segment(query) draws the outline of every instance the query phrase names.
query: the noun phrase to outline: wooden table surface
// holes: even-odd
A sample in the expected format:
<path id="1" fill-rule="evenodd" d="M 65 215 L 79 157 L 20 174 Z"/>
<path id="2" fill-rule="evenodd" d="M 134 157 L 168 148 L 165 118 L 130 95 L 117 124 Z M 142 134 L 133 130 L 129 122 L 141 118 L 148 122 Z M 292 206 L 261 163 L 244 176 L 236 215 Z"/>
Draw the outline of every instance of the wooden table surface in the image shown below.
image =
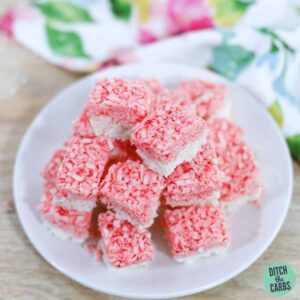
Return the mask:
<path id="1" fill-rule="evenodd" d="M 53 96 L 66 86 L 76 80 L 79 76 L 60 69 L 45 62 L 1 35 L 0 40 L 0 202 L 1 206 L 8 201 L 13 200 L 12 191 L 12 173 L 15 156 L 21 139 L 31 121 L 41 108 L 46 105 Z M 0 299 L 119 299 L 119 298 L 94 292 L 72 281 L 57 271 L 41 258 L 28 241 L 21 227 L 16 214 L 13 210 L 9 212 L 2 210 L 0 212 Z M 215 299 L 221 300 L 275 299 L 266 294 L 262 286 L 261 275 L 264 268 L 269 264 L 276 261 L 286 261 L 300 274 L 300 239 L 299 235 L 300 227 L 300 167 L 294 164 L 295 182 L 292 204 L 283 227 L 275 240 L 263 256 L 259 259 L 249 268 L 241 274 L 223 285 L 202 293 L 181 298 L 182 299 Z M 12 4 L 16 0 L 1 0 L 0 15 Z M 300 299 L 300 287 L 296 288 L 295 292 L 285 298 L 292 299 Z"/>

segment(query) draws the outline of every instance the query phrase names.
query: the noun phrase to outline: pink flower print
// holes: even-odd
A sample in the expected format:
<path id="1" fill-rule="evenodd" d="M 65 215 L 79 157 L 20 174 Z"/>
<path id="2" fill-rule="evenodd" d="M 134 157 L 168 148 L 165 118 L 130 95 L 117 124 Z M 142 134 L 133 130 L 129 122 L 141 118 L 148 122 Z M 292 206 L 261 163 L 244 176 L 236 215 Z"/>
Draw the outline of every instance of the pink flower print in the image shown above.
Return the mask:
<path id="1" fill-rule="evenodd" d="M 15 14 L 13 10 L 11 10 L 0 19 L 0 30 L 5 32 L 8 36 L 8 37 L 12 38 L 13 36 L 13 26 L 15 19 Z"/>
<path id="2" fill-rule="evenodd" d="M 158 40 L 158 37 L 156 35 L 145 29 L 140 29 L 139 31 L 139 35 L 138 40 L 139 44 L 148 44 L 154 42 Z"/>
<path id="3" fill-rule="evenodd" d="M 167 0 L 167 8 L 168 28 L 169 34 L 176 34 L 184 32 L 193 30 L 210 28 L 214 27 L 213 20 L 206 5 L 205 0 Z"/>
<path id="4" fill-rule="evenodd" d="M 17 20 L 21 20 L 25 21 L 32 22 L 36 21 L 40 16 L 38 12 L 32 7 L 20 4 L 16 6 L 2 17 L 0 20 L 0 30 L 4 31 L 10 38 L 12 38 L 14 34 L 13 30 L 14 24 Z"/>

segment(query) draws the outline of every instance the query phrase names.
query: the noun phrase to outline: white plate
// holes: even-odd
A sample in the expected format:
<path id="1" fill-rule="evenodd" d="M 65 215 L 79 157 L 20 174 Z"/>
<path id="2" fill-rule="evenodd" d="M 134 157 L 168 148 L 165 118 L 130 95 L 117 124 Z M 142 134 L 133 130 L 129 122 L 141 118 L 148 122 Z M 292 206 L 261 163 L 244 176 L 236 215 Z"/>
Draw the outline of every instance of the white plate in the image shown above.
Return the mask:
<path id="1" fill-rule="evenodd" d="M 60 146 L 70 133 L 72 119 L 77 117 L 85 104 L 90 90 L 96 78 L 110 77 L 134 78 L 139 77 L 160 79 L 167 85 L 173 85 L 184 79 L 200 78 L 212 81 L 224 81 L 210 72 L 187 66 L 172 64 L 139 64 L 113 68 L 81 79 L 63 91 L 48 105 L 41 111 L 29 128 L 23 140 L 16 160 L 14 176 L 14 193 L 16 206 L 20 221 L 29 239 L 37 250 L 48 262 L 67 276 L 82 284 L 95 290 L 119 296 L 150 299 L 176 297 L 202 291 L 218 285 L 232 278 L 247 268 L 265 251 L 277 234 L 287 214 L 291 196 L 293 178 L 290 157 L 285 142 L 275 124 L 268 114 L 252 96 L 239 87 L 228 83 L 230 98 L 232 102 L 236 122 L 245 130 L 247 139 L 255 153 L 261 170 L 264 184 L 263 206 L 260 210 L 250 205 L 243 206 L 232 214 L 230 221 L 232 244 L 224 255 L 199 260 L 192 264 L 179 264 L 170 259 L 165 241 L 155 234 L 156 249 L 156 259 L 146 268 L 137 268 L 129 270 L 109 270 L 101 263 L 94 261 L 89 254 L 78 245 L 68 241 L 61 241 L 52 236 L 41 224 L 41 220 L 36 207 L 41 197 L 42 186 L 41 171 L 55 149 Z"/>

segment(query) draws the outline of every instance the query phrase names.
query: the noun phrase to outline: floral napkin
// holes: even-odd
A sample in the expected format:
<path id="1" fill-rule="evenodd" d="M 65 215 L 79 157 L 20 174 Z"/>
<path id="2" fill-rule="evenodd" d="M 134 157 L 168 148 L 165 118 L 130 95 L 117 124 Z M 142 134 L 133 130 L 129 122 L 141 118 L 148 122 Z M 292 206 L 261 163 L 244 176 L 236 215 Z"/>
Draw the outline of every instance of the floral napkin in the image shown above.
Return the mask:
<path id="1" fill-rule="evenodd" d="M 178 62 L 208 68 L 242 85 L 258 97 L 263 105 L 272 115 L 285 136 L 293 156 L 300 162 L 300 1 L 292 0 L 83 0 L 45 0 L 43 1 L 32 1 L 14 7 L 0 19 L 0 28 L 19 43 L 50 62 L 70 70 L 80 72 L 91 72 L 113 65 L 137 61 L 155 61 Z"/>

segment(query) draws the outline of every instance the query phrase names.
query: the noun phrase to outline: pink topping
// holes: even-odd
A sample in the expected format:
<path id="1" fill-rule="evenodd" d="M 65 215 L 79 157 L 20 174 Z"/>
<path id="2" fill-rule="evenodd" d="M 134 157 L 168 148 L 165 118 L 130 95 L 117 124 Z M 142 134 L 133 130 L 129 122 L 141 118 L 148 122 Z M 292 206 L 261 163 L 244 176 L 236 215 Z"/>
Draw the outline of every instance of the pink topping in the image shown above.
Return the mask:
<path id="1" fill-rule="evenodd" d="M 170 105 L 175 105 L 180 107 L 184 109 L 188 109 L 190 111 L 194 111 L 194 104 L 191 99 L 188 92 L 183 89 L 177 89 L 175 90 L 166 90 L 162 92 L 155 97 L 153 107 L 155 111 L 161 110 L 165 110 L 165 107 L 167 107 Z"/>
<path id="2" fill-rule="evenodd" d="M 62 206 L 53 204 L 53 197 L 51 191 L 51 184 L 45 187 L 43 198 L 40 207 L 43 219 L 56 227 L 57 227 L 69 234 L 78 239 L 84 239 L 88 237 L 91 220 L 92 212 L 84 212 L 73 209 L 67 209 Z"/>
<path id="3" fill-rule="evenodd" d="M 243 132 L 241 128 L 227 120 L 223 119 L 217 119 L 208 123 L 213 134 L 212 139 L 216 146 L 217 155 L 220 172 L 220 178 L 222 186 L 221 191 L 221 200 L 228 201 L 244 196 L 250 196 L 258 193 L 261 189 L 261 185 L 259 177 L 259 171 L 249 147 L 243 140 Z"/>
<path id="4" fill-rule="evenodd" d="M 64 147 L 62 147 L 62 148 L 54 152 L 54 153 L 51 159 L 47 164 L 42 174 L 44 179 L 48 181 L 56 181 L 57 173 L 60 165 L 66 153 L 66 151 Z"/>
<path id="5" fill-rule="evenodd" d="M 109 151 L 107 143 L 102 141 L 97 138 L 83 138 L 81 139 L 74 139 L 70 145 L 70 149 L 66 154 L 59 168 L 57 176 L 58 183 L 57 188 L 67 196 L 65 197 L 76 199 L 96 199 L 99 193 L 99 185 L 105 166 L 109 159 Z"/>
<path id="6" fill-rule="evenodd" d="M 193 113 L 174 105 L 164 106 L 165 111 L 160 110 L 153 115 L 149 115 L 140 123 L 135 126 L 131 135 L 131 141 L 136 147 L 144 152 L 153 159 L 164 162 L 168 162 L 177 157 L 177 156 L 185 147 L 199 139 L 205 131 L 206 127 L 205 121 Z"/>
<path id="7" fill-rule="evenodd" d="M 47 164 L 42 173 L 43 178 L 47 181 L 57 182 L 57 174 L 60 166 L 63 160 L 65 155 L 69 150 L 69 146 L 74 143 L 79 142 L 80 138 L 76 136 L 73 136 L 67 140 L 60 149 L 56 150 Z"/>
<path id="8" fill-rule="evenodd" d="M 150 233 L 146 230 L 139 230 L 130 223 L 124 220 L 117 219 L 115 214 L 111 212 L 107 212 L 99 215 L 99 227 L 106 254 L 111 265 L 118 268 L 139 264 L 152 260 L 154 256 Z"/>
<path id="9" fill-rule="evenodd" d="M 190 162 L 185 162 L 178 166 L 174 171 L 167 179 L 167 183 L 164 195 L 166 198 L 166 204 L 173 206 L 178 206 L 198 204 L 210 198 L 215 194 L 219 193 L 220 189 L 220 186 L 215 148 L 211 142 L 210 142 L 203 145 L 195 158 Z"/>
<path id="10" fill-rule="evenodd" d="M 80 116 L 73 124 L 73 135 L 76 136 L 82 137 L 93 138 L 95 137 L 95 135 L 90 124 L 90 122 L 88 114 L 88 110 L 85 108 Z"/>
<path id="11" fill-rule="evenodd" d="M 223 108 L 226 102 L 227 90 L 225 86 L 221 84 L 213 83 L 208 82 L 200 80 L 190 80 L 188 81 L 184 81 L 180 83 L 179 88 L 184 90 L 189 93 L 190 97 L 194 102 L 196 106 L 196 111 L 197 115 L 205 119 L 209 118 L 213 115 L 218 111 Z"/>
<path id="12" fill-rule="evenodd" d="M 106 176 L 101 184 L 101 192 L 105 197 L 101 201 L 115 208 L 124 212 L 137 223 L 144 227 L 151 225 L 155 216 L 156 211 L 159 205 L 159 197 L 165 185 L 165 179 L 155 172 L 149 169 L 143 164 L 137 161 L 129 160 L 125 162 L 116 164 L 111 166 Z"/>
<path id="13" fill-rule="evenodd" d="M 90 99 L 87 108 L 90 116 L 99 116 L 99 115 L 111 117 L 116 122 L 123 122 L 129 124 L 134 124 L 140 121 L 149 113 L 152 99 L 152 93 L 143 81 L 128 81 L 121 79 L 114 79 L 110 80 L 106 79 L 98 80 L 90 96 Z"/>
<path id="14" fill-rule="evenodd" d="M 194 206 L 178 208 L 171 210 L 167 209 L 164 214 L 165 228 L 171 253 L 172 256 L 176 258 L 185 257 L 193 254 L 202 249 L 205 251 L 218 247 L 222 247 L 228 245 L 229 238 L 226 223 L 220 207 L 207 203 L 200 206 Z"/>
<path id="15" fill-rule="evenodd" d="M 156 95 L 160 94 L 165 91 L 165 89 L 161 82 L 159 80 L 155 79 L 145 79 L 143 81 L 151 91 L 152 93 L 152 94 Z"/>

